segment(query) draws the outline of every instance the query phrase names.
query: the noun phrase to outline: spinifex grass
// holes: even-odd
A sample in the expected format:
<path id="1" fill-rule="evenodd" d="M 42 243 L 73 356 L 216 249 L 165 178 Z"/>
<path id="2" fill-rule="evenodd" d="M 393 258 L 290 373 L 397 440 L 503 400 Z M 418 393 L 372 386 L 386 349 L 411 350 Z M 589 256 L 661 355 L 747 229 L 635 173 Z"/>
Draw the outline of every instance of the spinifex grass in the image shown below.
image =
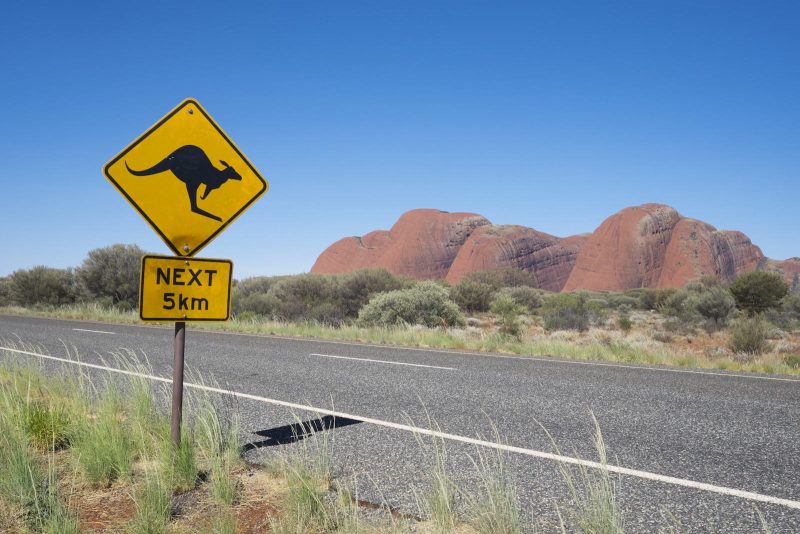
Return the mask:
<path id="1" fill-rule="evenodd" d="M 561 463 L 559 467 L 572 500 L 572 523 L 579 532 L 586 534 L 624 534 L 623 515 L 617 497 L 617 482 L 612 478 L 607 466 L 607 458 L 605 445 L 598 421 L 592 412 L 591 416 L 595 426 L 594 443 L 600 465 L 600 469 L 591 469 L 582 464 L 574 467 Z M 562 531 L 567 533 L 567 528 L 562 517 Z M 553 447 L 559 452 L 554 442 Z"/>
<path id="2" fill-rule="evenodd" d="M 478 495 L 466 494 L 470 516 L 470 524 L 481 534 L 521 534 L 523 530 L 517 491 L 511 479 L 507 466 L 508 454 L 500 449 L 486 449 L 478 446 L 475 456 L 471 458 L 474 467 L 479 476 L 480 483 Z M 496 428 L 493 426 L 495 442 L 500 443 L 502 441 Z"/>
<path id="3" fill-rule="evenodd" d="M 86 479 L 93 484 L 109 484 L 118 478 L 130 476 L 134 460 L 135 449 L 129 428 L 125 426 L 124 400 L 112 385 L 101 396 L 93 410 L 85 415 L 75 432 L 73 448 L 77 456 L 78 463 Z"/>
<path id="4" fill-rule="evenodd" d="M 283 513 L 281 519 L 273 523 L 272 527 L 275 532 L 328 532 L 335 531 L 337 522 L 336 511 L 327 497 L 330 487 L 333 449 L 327 433 L 316 434 L 310 425 L 297 419 L 296 429 L 300 427 L 305 434 L 301 436 L 297 435 L 298 430 L 294 430 L 297 442 L 292 449 L 284 452 L 278 459 L 275 468 L 287 481 L 288 491 L 283 503 Z"/>

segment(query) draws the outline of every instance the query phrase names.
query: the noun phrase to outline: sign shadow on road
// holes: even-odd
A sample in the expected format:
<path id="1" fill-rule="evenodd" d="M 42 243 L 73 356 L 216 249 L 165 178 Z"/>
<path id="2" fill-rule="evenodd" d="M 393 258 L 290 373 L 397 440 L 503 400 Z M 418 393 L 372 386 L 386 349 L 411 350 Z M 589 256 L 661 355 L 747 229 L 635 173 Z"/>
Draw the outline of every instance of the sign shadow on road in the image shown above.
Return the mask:
<path id="1" fill-rule="evenodd" d="M 260 441 L 247 443 L 243 449 L 246 452 L 260 448 L 295 443 L 312 436 L 319 432 L 326 431 L 362 423 L 362 421 L 341 417 L 336 417 L 329 415 L 320 418 L 296 423 L 255 432 L 253 434 L 266 438 Z"/>

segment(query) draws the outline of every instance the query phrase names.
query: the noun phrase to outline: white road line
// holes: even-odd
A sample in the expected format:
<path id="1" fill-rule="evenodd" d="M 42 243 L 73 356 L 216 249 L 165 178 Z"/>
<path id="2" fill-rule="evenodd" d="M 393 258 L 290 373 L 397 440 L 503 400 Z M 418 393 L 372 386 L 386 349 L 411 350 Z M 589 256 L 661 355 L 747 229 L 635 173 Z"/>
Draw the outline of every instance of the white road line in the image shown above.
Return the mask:
<path id="1" fill-rule="evenodd" d="M 96 330 L 86 329 L 76 328 L 71 329 L 75 331 L 86 332 L 102 334 L 107 334 L 113 335 L 117 334 L 115 332 Z"/>
<path id="2" fill-rule="evenodd" d="M 365 423 L 468 444 L 510 452 L 553 461 L 595 469 L 606 469 L 610 472 L 622 475 L 631 476 L 647 480 L 730 496 L 763 503 L 777 505 L 800 510 L 800 501 L 793 500 L 685 479 L 613 465 L 603 465 L 597 462 L 493 442 L 377 419 L 340 412 L 228 390 L 193 383 L 185 382 L 185 387 L 211 392 L 317 414 L 357 420 Z M 0 350 L 25 355 L 148 379 L 165 383 L 171 383 L 172 379 L 56 357 L 0 346 Z"/>
<path id="3" fill-rule="evenodd" d="M 208 329 L 199 329 L 194 331 L 201 334 L 239 336 L 313 343 L 363 347 L 370 347 L 386 350 L 396 350 L 415 351 L 453 355 L 529 361 L 556 364 L 622 368 L 652 372 L 661 372 L 715 376 L 727 378 L 751 379 L 800 383 L 800 378 L 791 378 L 783 376 L 772 376 L 755 374 L 741 374 L 733 372 L 722 372 L 693 369 L 674 368 L 663 366 L 649 366 L 610 362 L 583 360 L 562 359 L 557 354 L 551 357 L 533 356 L 515 356 L 493 353 L 458 350 L 435 349 L 420 347 L 411 347 L 361 342 L 355 342 L 266 334 L 239 332 L 216 331 Z M 170 329 L 161 326 L 151 325 L 116 323 L 120 326 L 148 329 L 166 330 Z M 76 319 L 72 320 L 64 320 L 46 317 L 1 314 L 17 318 L 29 318 L 56 321 L 81 321 Z M 93 321 L 84 321 L 93 324 L 106 324 Z"/>
<path id="4" fill-rule="evenodd" d="M 447 370 L 457 370 L 457 368 L 427 365 L 392 361 L 373 359 L 349 357 L 345 356 L 324 354 L 312 353 L 309 355 L 314 356 L 339 359 L 352 360 L 387 364 L 407 366 L 436 369 Z"/>

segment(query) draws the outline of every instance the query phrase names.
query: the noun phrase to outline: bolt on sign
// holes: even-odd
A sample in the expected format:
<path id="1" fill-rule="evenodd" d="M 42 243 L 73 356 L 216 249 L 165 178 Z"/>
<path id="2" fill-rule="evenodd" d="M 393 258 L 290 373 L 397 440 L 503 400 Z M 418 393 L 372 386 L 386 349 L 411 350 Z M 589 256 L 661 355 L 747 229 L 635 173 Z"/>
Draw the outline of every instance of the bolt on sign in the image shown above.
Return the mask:
<path id="1" fill-rule="evenodd" d="M 187 258 L 148 255 L 143 257 L 141 270 L 139 310 L 140 318 L 145 321 L 225 321 L 229 319 L 231 306 L 232 261 L 227 260 Z"/>
<path id="2" fill-rule="evenodd" d="M 219 234 L 261 196 L 268 188 L 267 182 L 238 148 L 196 100 L 186 99 L 105 165 L 103 174 L 144 218 L 177 256 L 193 256 Z"/>

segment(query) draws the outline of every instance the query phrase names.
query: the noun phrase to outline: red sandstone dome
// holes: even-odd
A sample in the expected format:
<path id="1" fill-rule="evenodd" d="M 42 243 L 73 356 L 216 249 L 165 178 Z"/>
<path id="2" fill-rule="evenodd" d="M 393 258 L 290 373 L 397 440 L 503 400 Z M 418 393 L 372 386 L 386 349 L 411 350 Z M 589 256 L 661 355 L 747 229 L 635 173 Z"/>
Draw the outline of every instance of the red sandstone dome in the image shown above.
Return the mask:
<path id="1" fill-rule="evenodd" d="M 570 290 L 616 291 L 642 287 L 679 287 L 704 275 L 710 275 L 728 281 L 745 272 L 763 268 L 782 274 L 791 287 L 800 288 L 800 257 L 783 261 L 769 260 L 742 232 L 718 230 L 705 222 L 683 217 L 672 207 L 659 204 L 644 204 L 623 209 L 607 219 L 591 234 L 561 238 L 518 225 L 493 225 L 485 218 L 475 213 L 450 213 L 432 209 L 416 209 L 403 214 L 389 231 L 374 231 L 361 237 L 348 237 L 335 242 L 321 254 L 312 268 L 314 273 L 343 273 L 365 268 L 385 268 L 394 274 L 411 276 L 420 279 L 445 279 L 453 285 L 471 272 L 508 268 L 519 268 L 533 273 L 541 288 L 553 291 Z"/>
<path id="2" fill-rule="evenodd" d="M 420 279 L 444 279 L 460 248 L 475 228 L 491 223 L 480 215 L 469 213 L 450 213 L 433 209 L 417 209 L 404 213 L 389 231 L 374 231 L 362 237 L 351 237 L 342 239 L 333 244 L 320 255 L 310 272 L 318 273 L 342 273 L 364 268 L 385 268 L 394 274 L 411 276 Z"/>
<path id="3" fill-rule="evenodd" d="M 480 227 L 473 232 L 461 248 L 445 279 L 452 284 L 457 283 L 470 272 L 490 270 L 501 268 L 516 268 L 531 272 L 535 275 L 539 287 L 552 291 L 561 291 L 574 265 L 577 253 L 588 236 L 575 236 L 568 238 L 560 238 L 525 227 L 512 225 L 489 225 Z"/>

